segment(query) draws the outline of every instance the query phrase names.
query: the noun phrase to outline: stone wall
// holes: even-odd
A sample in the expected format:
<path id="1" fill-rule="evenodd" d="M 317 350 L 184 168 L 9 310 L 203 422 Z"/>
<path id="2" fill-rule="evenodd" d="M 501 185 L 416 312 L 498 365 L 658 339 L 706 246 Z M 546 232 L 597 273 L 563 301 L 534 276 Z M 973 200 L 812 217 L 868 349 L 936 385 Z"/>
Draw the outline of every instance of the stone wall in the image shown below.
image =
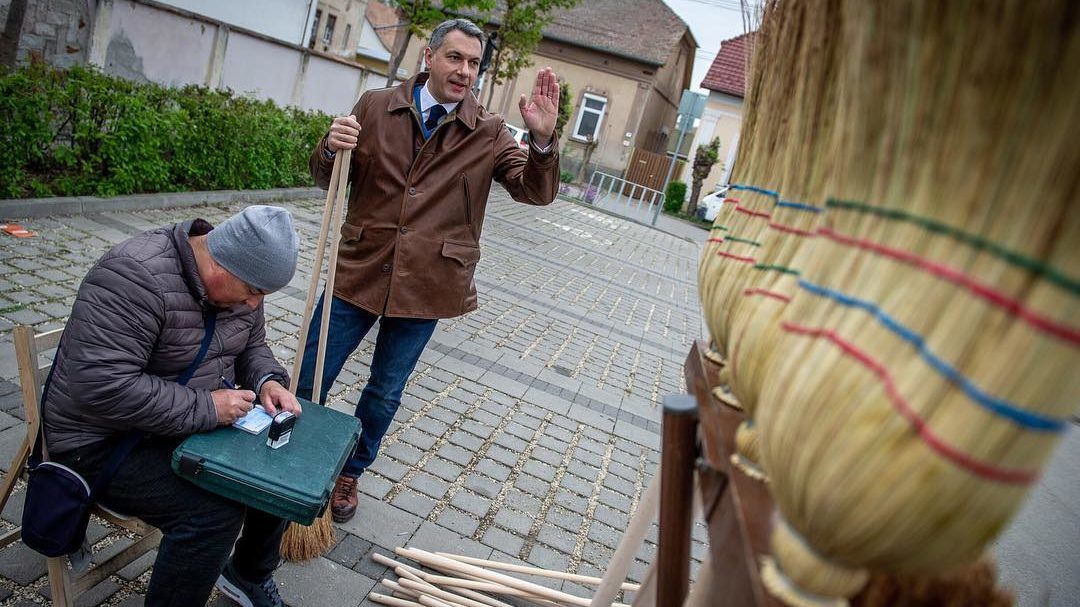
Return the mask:
<path id="1" fill-rule="evenodd" d="M 86 62 L 92 19 L 87 5 L 93 5 L 85 0 L 26 0 L 27 4 L 16 61 L 42 60 L 59 67 L 68 67 Z M 12 0 L 0 0 L 0 14 L 5 22 Z"/>

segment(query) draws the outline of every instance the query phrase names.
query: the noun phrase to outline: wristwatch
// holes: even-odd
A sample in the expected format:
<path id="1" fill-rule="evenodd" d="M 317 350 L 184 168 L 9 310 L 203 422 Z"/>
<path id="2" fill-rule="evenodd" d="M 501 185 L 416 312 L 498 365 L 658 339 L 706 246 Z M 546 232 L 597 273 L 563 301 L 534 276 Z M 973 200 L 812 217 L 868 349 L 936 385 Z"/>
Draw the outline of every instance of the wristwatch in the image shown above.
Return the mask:
<path id="1" fill-rule="evenodd" d="M 327 144 L 325 139 L 322 146 L 322 153 L 324 158 L 328 160 L 334 160 L 335 156 L 336 156 L 336 152 L 330 149 Z"/>

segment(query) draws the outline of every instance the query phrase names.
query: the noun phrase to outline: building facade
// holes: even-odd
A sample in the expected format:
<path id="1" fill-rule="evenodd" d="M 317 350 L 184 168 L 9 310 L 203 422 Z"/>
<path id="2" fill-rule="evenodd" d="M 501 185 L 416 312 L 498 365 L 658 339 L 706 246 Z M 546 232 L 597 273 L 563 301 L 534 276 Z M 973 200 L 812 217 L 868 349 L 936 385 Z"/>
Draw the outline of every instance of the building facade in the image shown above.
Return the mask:
<path id="1" fill-rule="evenodd" d="M 698 145 L 706 145 L 715 138 L 720 139 L 719 156 L 720 160 L 703 182 L 701 190 L 702 196 L 716 190 L 719 186 L 727 184 L 734 165 L 743 115 L 744 101 L 746 93 L 746 78 L 749 74 L 755 34 L 751 32 L 722 42 L 720 50 L 700 86 L 709 91 L 708 99 L 690 150 L 691 163 Z M 687 169 L 684 179 L 690 179 Z"/>

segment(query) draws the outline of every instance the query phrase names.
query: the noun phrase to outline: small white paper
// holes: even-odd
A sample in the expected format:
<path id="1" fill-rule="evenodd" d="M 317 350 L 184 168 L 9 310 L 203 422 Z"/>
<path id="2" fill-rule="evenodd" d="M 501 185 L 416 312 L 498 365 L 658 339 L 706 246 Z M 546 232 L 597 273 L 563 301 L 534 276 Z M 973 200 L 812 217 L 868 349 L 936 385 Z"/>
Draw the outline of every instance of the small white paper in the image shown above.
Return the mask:
<path id="1" fill-rule="evenodd" d="M 233 422 L 233 426 L 251 434 L 258 434 L 268 427 L 272 422 L 272 418 L 261 406 L 257 405 L 243 417 Z"/>

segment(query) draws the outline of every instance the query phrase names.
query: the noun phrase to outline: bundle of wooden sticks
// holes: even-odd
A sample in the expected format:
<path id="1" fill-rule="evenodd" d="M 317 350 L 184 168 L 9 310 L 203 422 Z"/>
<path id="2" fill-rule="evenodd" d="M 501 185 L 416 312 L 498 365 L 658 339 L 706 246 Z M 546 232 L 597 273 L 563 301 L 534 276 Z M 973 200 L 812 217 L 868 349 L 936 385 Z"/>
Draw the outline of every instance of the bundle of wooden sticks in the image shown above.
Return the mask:
<path id="1" fill-rule="evenodd" d="M 596 587 L 602 582 L 598 578 L 440 552 L 436 553 L 411 548 L 399 547 L 394 552 L 440 573 L 436 574 L 402 563 L 381 554 L 373 553 L 372 558 L 378 563 L 392 568 L 398 577 L 397 581 L 385 578 L 380 582 L 392 595 L 372 593 L 368 596 L 375 602 L 396 607 L 514 607 L 494 596 L 509 597 L 535 605 L 589 607 L 591 600 L 554 589 L 497 571 L 505 571 L 556 580 L 563 580 Z M 621 590 L 635 592 L 641 590 L 638 584 L 622 583 Z M 612 607 L 630 607 L 622 603 L 611 603 Z"/>

